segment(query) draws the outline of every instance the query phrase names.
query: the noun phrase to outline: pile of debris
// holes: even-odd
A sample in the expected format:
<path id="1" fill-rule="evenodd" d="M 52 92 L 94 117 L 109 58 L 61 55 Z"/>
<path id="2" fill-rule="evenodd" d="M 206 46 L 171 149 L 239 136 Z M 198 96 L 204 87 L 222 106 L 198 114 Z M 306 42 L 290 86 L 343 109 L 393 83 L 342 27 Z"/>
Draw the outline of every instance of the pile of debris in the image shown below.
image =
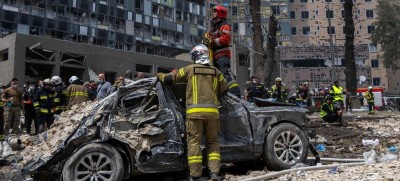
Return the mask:
<path id="1" fill-rule="evenodd" d="M 54 151 L 58 149 L 59 145 L 76 129 L 83 117 L 87 116 L 91 112 L 94 102 L 87 102 L 78 105 L 74 105 L 69 111 L 64 112 L 58 117 L 56 119 L 50 129 L 40 134 L 39 137 L 40 140 L 39 143 L 33 144 L 29 140 L 23 141 L 26 147 L 21 154 L 23 158 L 23 164 L 25 164 L 32 159 L 41 157 L 45 159 L 49 158 Z"/>

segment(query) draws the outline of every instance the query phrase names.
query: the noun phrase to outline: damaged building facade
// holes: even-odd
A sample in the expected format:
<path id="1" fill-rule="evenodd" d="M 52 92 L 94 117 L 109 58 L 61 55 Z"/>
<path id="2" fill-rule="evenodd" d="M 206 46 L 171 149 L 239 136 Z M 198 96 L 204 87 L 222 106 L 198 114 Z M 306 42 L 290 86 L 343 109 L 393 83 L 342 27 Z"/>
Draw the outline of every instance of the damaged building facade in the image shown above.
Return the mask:
<path id="1" fill-rule="evenodd" d="M 201 39 L 206 31 L 206 27 L 208 11 L 204 1 L 184 0 L 155 0 L 151 1 L 145 0 L 99 0 L 95 1 L 89 0 L 4 0 L 0 2 L 0 38 L 16 32 L 26 34 L 49 37 L 64 40 L 130 51 L 169 57 L 173 57 L 181 53 L 185 53 L 198 43 Z"/>
<path id="2" fill-rule="evenodd" d="M 291 86 L 295 86 L 302 82 L 307 81 L 311 83 L 311 87 L 321 88 L 329 85 L 333 79 L 338 79 L 344 87 L 345 81 L 344 71 L 345 67 L 344 56 L 345 33 L 344 12 L 343 1 L 337 1 L 291 0 L 289 3 L 289 13 L 291 28 L 290 42 L 278 48 L 281 56 L 281 74 L 285 82 Z M 383 87 L 385 91 L 394 90 L 393 86 L 396 87 L 400 80 L 388 80 L 387 70 L 384 66 L 383 61 L 379 56 L 382 52 L 380 46 L 371 41 L 371 35 L 375 28 L 373 24 L 377 19 L 378 16 L 376 7 L 378 3 L 377 1 L 356 1 L 354 5 L 353 16 L 355 27 L 355 58 L 357 69 L 358 87 L 377 86 Z M 334 45 L 333 62 L 330 47 L 330 34 L 332 34 L 332 41 Z M 331 20 L 331 25 L 328 24 Z"/>
<path id="3" fill-rule="evenodd" d="M 1 52 L 0 71 L 3 74 L 0 77 L 0 82 L 6 83 L 16 76 L 21 82 L 42 80 L 50 77 L 54 75 L 60 75 L 64 81 L 68 81 L 69 77 L 75 75 L 86 81 L 91 80 L 88 73 L 92 70 L 97 73 L 104 72 L 108 81 L 113 82 L 127 70 L 131 70 L 134 72 L 144 72 L 146 76 L 152 76 L 159 72 L 169 72 L 174 69 L 190 64 L 191 62 L 179 60 L 171 58 L 119 50 L 110 48 L 90 45 L 36 36 L 15 33 L 0 39 L 0 48 Z"/>

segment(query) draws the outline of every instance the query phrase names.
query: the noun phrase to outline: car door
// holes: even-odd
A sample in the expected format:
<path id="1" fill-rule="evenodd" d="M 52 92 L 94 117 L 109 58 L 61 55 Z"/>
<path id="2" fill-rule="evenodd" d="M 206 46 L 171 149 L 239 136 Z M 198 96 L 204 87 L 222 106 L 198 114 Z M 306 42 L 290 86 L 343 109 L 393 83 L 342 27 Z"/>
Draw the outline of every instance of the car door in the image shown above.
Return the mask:
<path id="1" fill-rule="evenodd" d="M 220 132 L 219 137 L 222 160 L 226 162 L 234 162 L 250 160 L 256 158 L 253 152 L 253 146 L 254 142 L 252 132 L 252 126 L 250 122 L 250 118 L 247 109 L 243 104 L 247 103 L 242 101 L 231 95 L 227 95 L 221 98 L 221 107 L 219 108 L 220 116 Z"/>

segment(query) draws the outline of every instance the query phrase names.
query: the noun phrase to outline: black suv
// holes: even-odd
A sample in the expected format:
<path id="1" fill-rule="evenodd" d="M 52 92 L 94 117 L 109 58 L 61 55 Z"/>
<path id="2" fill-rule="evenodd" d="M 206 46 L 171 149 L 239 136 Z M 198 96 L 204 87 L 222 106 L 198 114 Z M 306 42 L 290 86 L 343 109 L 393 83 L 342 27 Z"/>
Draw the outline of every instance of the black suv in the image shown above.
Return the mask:
<path id="1" fill-rule="evenodd" d="M 133 82 L 121 87 L 117 91 L 93 106 L 92 111 L 89 115 L 84 117 L 72 134 L 65 138 L 56 151 L 46 158 L 36 158 L 25 165 L 25 171 L 31 174 L 41 175 L 55 172 L 62 176 L 62 180 L 90 180 L 95 177 L 99 180 L 123 180 L 135 175 L 141 174 L 188 170 L 185 137 L 185 113 L 184 102 L 185 85 L 178 85 L 174 87 L 162 85 L 156 78 L 148 78 Z M 308 120 L 305 114 L 306 109 L 292 106 L 272 106 L 260 107 L 241 100 L 232 95 L 228 94 L 221 98 L 220 117 L 220 132 L 219 137 L 221 154 L 223 163 L 232 163 L 262 159 L 269 169 L 278 170 L 287 169 L 300 162 L 304 162 L 308 154 L 308 139 L 307 132 L 304 126 Z"/>

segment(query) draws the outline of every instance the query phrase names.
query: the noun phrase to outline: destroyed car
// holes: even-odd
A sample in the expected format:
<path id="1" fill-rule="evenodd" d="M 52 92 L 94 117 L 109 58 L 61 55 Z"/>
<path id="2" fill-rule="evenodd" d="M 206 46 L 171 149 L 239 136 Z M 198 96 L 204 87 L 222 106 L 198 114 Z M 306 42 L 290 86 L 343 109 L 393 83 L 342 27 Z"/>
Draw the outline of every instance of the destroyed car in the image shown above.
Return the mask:
<path id="1" fill-rule="evenodd" d="M 79 114 L 71 110 L 60 115 L 67 124 L 62 127 L 60 121 L 53 123 L 59 126 L 57 130 L 53 127 L 49 130 L 47 140 L 39 146 L 26 149 L 26 154 L 43 153 L 29 156 L 32 160 L 27 160 L 23 172 L 39 176 L 48 173 L 58 173 L 65 180 L 90 180 L 94 178 L 101 180 L 124 180 L 134 175 L 161 172 L 180 171 L 188 169 L 185 138 L 185 119 L 184 94 L 185 85 L 166 86 L 157 81 L 157 78 L 145 78 L 120 87 L 116 92 L 99 102 L 88 105 L 82 108 L 72 108 L 78 111 L 84 112 L 79 121 L 68 122 Z M 308 120 L 305 114 L 305 109 L 292 106 L 277 106 L 257 107 L 230 94 L 221 97 L 220 116 L 220 132 L 219 137 L 222 163 L 233 163 L 257 160 L 263 160 L 269 169 L 278 170 L 287 169 L 300 162 L 304 162 L 308 154 L 308 135 L 304 126 Z M 39 151 L 44 147 L 49 148 L 47 152 Z M 73 127 L 72 131 L 68 132 Z"/>

